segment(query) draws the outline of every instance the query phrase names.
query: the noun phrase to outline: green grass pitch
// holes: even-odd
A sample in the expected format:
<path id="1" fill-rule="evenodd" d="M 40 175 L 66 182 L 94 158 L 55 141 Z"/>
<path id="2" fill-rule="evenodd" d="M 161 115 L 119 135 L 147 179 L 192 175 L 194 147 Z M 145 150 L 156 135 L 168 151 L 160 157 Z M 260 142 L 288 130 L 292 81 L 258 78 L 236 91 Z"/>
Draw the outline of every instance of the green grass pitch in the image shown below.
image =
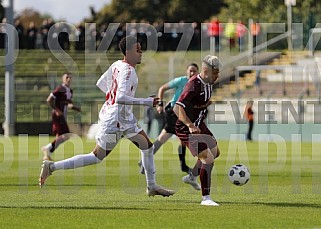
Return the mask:
<path id="1" fill-rule="evenodd" d="M 321 228 L 321 162 L 320 143 L 280 142 L 263 142 L 219 141 L 221 155 L 216 161 L 212 176 L 212 198 L 222 206 L 218 207 L 200 206 L 201 194 L 182 182 L 181 178 L 185 175 L 180 171 L 177 153 L 178 141 L 174 139 L 168 142 L 155 156 L 157 183 L 177 191 L 174 196 L 167 198 L 158 196 L 149 198 L 145 192 L 145 177 L 138 172 L 139 151 L 127 140 L 122 140 L 115 150 L 100 164 L 74 170 L 56 171 L 48 179 L 44 188 L 37 187 L 42 155 L 39 148 L 53 138 L 49 137 L 30 137 L 24 136 L 9 138 L 0 136 L 0 220 L 1 228 L 194 228 Z M 78 154 L 90 152 L 95 143 L 82 138 L 74 138 L 57 148 L 54 157 L 56 161 Z M 229 167 L 237 163 L 245 164 L 250 169 L 251 175 L 249 183 L 241 187 L 229 183 L 227 174 Z M 188 164 L 192 166 L 195 160 L 188 151 L 187 156 Z"/>

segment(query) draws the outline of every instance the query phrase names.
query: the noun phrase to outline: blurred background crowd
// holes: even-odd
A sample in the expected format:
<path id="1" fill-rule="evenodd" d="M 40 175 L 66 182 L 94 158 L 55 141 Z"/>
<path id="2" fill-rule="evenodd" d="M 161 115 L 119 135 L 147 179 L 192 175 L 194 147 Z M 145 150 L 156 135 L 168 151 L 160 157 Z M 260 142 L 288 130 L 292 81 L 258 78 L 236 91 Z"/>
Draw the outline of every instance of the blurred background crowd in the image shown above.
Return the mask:
<path id="1" fill-rule="evenodd" d="M 128 7 L 128 1 L 122 0 L 107 1 L 104 7 L 96 11 L 93 7 L 89 7 L 90 16 L 75 24 L 63 23 L 65 18 L 55 18 L 49 13 L 38 12 L 31 7 L 18 12 L 14 12 L 15 21 L 14 25 L 19 35 L 19 49 L 48 49 L 48 42 L 53 45 L 50 49 L 79 50 L 84 50 L 87 43 L 94 43 L 97 48 L 105 37 L 110 37 L 111 43 L 108 48 L 117 49 L 117 42 L 125 35 L 126 25 L 135 23 L 150 24 L 157 32 L 159 51 L 175 50 L 179 49 L 178 43 L 182 35 L 182 28 L 185 23 L 190 23 L 188 29 L 194 32 L 188 48 L 190 50 L 208 49 L 210 45 L 209 39 L 215 38 L 215 49 L 221 48 L 218 44 L 229 44 L 231 48 L 242 51 L 247 42 L 243 38 L 244 34 L 249 34 L 258 39 L 265 29 L 262 23 L 283 23 L 287 27 L 288 13 L 286 4 L 282 1 L 267 1 L 255 0 L 249 1 L 217 0 L 191 1 L 187 2 L 179 0 L 164 1 L 154 0 L 140 0 L 130 1 L 131 7 Z M 308 41 L 310 29 L 316 27 L 318 21 L 321 21 L 321 3 L 316 0 L 298 0 L 291 10 L 293 23 L 301 23 L 304 43 Z M 3 26 L 0 27 L 0 48 L 3 48 L 5 33 Z M 0 20 L 6 23 L 4 8 L 0 4 Z M 54 40 L 59 36 L 59 46 L 49 41 Z M 117 23 L 117 28 L 107 30 L 111 24 Z M 136 26 L 131 32 L 139 32 L 141 28 Z M 145 36 L 149 36 L 150 32 L 145 30 Z M 279 49 L 288 48 L 285 44 L 284 47 L 275 47 Z M 254 22 L 252 27 L 250 20 Z"/>
<path id="2" fill-rule="evenodd" d="M 109 37 L 111 41 L 109 48 L 116 49 L 119 41 L 126 34 L 126 30 L 133 34 L 139 34 L 142 39 L 147 39 L 155 33 L 158 39 L 158 51 L 174 51 L 178 49 L 183 34 L 188 34 L 190 39 L 188 49 L 192 50 L 209 49 L 210 39 L 214 37 L 216 46 L 215 47 L 219 48 L 219 44 L 223 41 L 229 42 L 231 48 L 238 47 L 241 52 L 244 45 L 244 37 L 249 30 L 241 21 L 235 22 L 230 17 L 227 23 L 221 23 L 217 17 L 212 17 L 211 20 L 200 23 L 195 22 L 186 24 L 183 20 L 177 23 L 164 23 L 163 21 L 151 23 L 144 21 L 139 22 L 103 24 L 99 26 L 95 23 L 88 23 L 76 25 L 64 22 L 55 22 L 52 18 L 44 19 L 40 26 L 36 26 L 32 20 L 26 28 L 21 22 L 20 19 L 16 19 L 14 25 L 18 34 L 19 46 L 20 49 L 42 49 L 85 50 L 85 43 L 91 43 L 94 41 L 96 48 L 101 44 L 102 40 Z M 0 28 L 0 48 L 4 48 L 5 38 L 5 26 L 6 18 L 4 18 Z M 253 36 L 258 36 L 261 30 L 259 24 L 255 23 L 256 28 L 250 31 Z M 52 42 L 58 40 L 58 42 Z"/>

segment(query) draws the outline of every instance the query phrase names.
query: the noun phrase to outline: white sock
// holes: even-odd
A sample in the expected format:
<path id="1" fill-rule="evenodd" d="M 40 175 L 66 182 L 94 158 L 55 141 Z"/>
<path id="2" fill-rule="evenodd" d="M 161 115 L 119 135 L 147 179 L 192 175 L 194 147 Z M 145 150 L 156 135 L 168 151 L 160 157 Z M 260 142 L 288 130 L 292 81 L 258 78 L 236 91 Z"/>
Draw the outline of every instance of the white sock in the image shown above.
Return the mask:
<path id="1" fill-rule="evenodd" d="M 52 148 L 52 143 L 48 143 L 48 144 L 44 146 L 45 149 L 50 151 Z"/>
<path id="2" fill-rule="evenodd" d="M 154 147 L 153 145 L 152 147 L 146 150 L 141 150 L 141 154 L 143 166 L 144 166 L 146 179 L 147 185 L 147 187 L 152 188 L 156 186 L 155 175 L 154 155 L 154 153 L 153 155 Z"/>
<path id="3" fill-rule="evenodd" d="M 203 201 L 206 200 L 211 200 L 211 199 L 210 195 L 204 195 L 206 196 L 202 196 Z"/>
<path id="4" fill-rule="evenodd" d="M 87 154 L 76 155 L 76 156 L 63 160 L 55 162 L 50 166 L 50 168 L 52 171 L 64 169 L 72 169 L 86 166 L 94 164 L 97 164 L 101 162 L 102 161 L 98 159 L 92 151 L 91 153 Z"/>

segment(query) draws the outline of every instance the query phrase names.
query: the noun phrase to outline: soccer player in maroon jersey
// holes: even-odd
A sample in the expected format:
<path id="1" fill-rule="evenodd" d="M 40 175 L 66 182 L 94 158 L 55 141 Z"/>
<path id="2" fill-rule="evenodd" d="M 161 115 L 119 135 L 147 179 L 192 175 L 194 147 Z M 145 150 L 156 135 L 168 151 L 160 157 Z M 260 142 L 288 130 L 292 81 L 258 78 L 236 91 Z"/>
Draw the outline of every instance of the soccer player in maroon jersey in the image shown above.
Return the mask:
<path id="1" fill-rule="evenodd" d="M 180 138 L 181 142 L 187 146 L 191 152 L 193 156 L 198 158 L 192 173 L 182 178 L 184 182 L 192 185 L 197 182 L 197 176 L 200 175 L 200 179 L 202 192 L 202 200 L 201 205 L 214 206 L 220 206 L 210 198 L 211 174 L 214 163 L 214 159 L 219 156 L 220 152 L 215 138 L 204 122 L 204 120 L 207 114 L 207 106 L 209 105 L 212 92 L 212 88 L 215 81 L 219 78 L 219 74 L 222 64 L 216 56 L 207 55 L 203 60 L 201 73 L 190 78 L 174 107 L 174 111 L 178 118 L 176 125 L 176 135 Z"/>
<path id="2" fill-rule="evenodd" d="M 73 93 L 72 89 L 70 87 L 72 79 L 72 73 L 64 73 L 62 76 L 62 84 L 57 87 L 51 92 L 46 101 L 52 109 L 52 130 L 56 137 L 52 142 L 41 148 L 44 154 L 43 160 L 52 160 L 51 156 L 55 149 L 62 143 L 69 139 L 70 136 L 67 134 L 71 132 L 70 131 L 66 121 L 67 111 L 68 108 L 75 110 L 79 112 L 81 111 L 80 107 L 75 106 L 72 101 L 72 97 Z"/>

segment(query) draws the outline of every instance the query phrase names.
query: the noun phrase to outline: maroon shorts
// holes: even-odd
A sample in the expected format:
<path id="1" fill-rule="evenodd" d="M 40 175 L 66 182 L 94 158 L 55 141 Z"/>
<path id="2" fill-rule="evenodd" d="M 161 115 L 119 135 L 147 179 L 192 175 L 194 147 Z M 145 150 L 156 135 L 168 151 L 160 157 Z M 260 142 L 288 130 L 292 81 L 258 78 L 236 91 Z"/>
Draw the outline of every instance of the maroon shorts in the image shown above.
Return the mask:
<path id="1" fill-rule="evenodd" d="M 208 148 L 210 149 L 214 148 L 217 144 L 216 140 L 212 133 L 211 132 L 204 123 L 202 123 L 199 128 L 200 128 L 201 132 L 200 134 L 190 134 L 189 130 L 187 126 L 183 125 L 182 126 L 176 125 L 176 134 L 179 138 L 183 144 L 187 146 L 191 152 L 193 156 L 197 156 L 200 153 Z"/>
<path id="2" fill-rule="evenodd" d="M 58 116 L 54 114 L 52 116 L 52 128 L 54 135 L 61 135 L 66 133 L 70 133 L 70 131 L 64 116 Z"/>

